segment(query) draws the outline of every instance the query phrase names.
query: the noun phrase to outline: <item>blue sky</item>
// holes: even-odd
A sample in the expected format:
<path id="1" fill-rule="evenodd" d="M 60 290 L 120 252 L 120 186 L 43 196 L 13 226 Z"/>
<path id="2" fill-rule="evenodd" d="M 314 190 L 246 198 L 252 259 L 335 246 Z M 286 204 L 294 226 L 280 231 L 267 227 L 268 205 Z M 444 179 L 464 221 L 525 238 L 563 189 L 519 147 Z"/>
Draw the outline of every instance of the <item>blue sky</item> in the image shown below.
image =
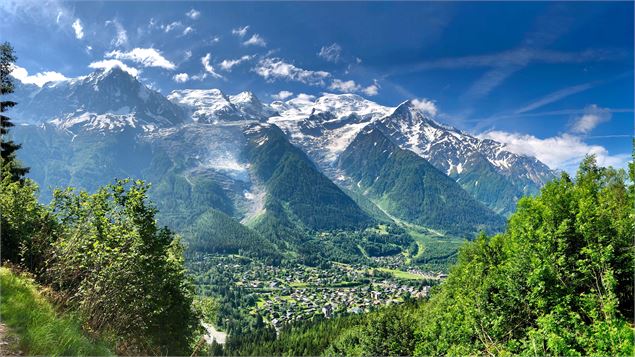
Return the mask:
<path id="1" fill-rule="evenodd" d="M 596 153 L 602 163 L 623 166 L 631 153 L 633 129 L 633 3 L 469 2 L 344 3 L 326 2 L 303 3 L 283 2 L 261 3 L 178 2 L 74 2 L 7 0 L 0 3 L 0 35 L 13 44 L 19 57 L 16 78 L 35 83 L 84 75 L 96 68 L 121 63 L 145 83 L 165 94 L 177 88 L 219 88 L 229 94 L 252 89 L 265 103 L 280 97 L 327 92 L 353 92 L 385 105 L 394 106 L 405 99 L 418 98 L 434 105 L 437 120 L 485 137 L 505 142 L 514 151 L 534 155 L 552 167 L 572 171 L 586 152 Z"/>

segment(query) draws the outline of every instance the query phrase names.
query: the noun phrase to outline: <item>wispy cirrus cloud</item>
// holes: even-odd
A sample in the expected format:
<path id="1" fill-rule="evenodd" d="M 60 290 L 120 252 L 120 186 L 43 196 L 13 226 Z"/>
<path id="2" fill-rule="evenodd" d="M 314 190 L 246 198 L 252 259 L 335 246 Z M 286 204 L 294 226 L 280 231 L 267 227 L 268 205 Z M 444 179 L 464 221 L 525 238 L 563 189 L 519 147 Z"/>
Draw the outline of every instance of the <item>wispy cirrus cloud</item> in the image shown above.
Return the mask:
<path id="1" fill-rule="evenodd" d="M 248 46 L 255 46 L 266 47 L 267 45 L 266 41 L 257 33 L 252 35 L 249 39 L 243 42 L 243 45 Z"/>
<path id="2" fill-rule="evenodd" d="M 220 62 L 219 64 L 220 68 L 224 70 L 229 72 L 230 71 L 236 66 L 241 64 L 254 58 L 254 56 L 246 55 L 243 56 L 237 59 L 226 59 Z"/>
<path id="3" fill-rule="evenodd" d="M 248 25 L 246 26 L 233 29 L 232 30 L 232 34 L 242 38 L 246 35 L 248 30 L 249 30 L 249 26 Z"/>
<path id="4" fill-rule="evenodd" d="M 598 125 L 603 122 L 609 121 L 611 119 L 612 115 L 611 111 L 606 108 L 601 108 L 594 104 L 586 107 L 584 114 L 574 119 L 573 123 L 571 124 L 570 129 L 573 133 L 584 134 L 588 133 L 592 130 Z"/>
<path id="5" fill-rule="evenodd" d="M 223 76 L 217 73 L 211 62 L 211 53 L 207 53 L 204 57 L 201 58 L 201 62 L 205 71 L 205 74 L 211 76 L 215 78 L 223 78 Z"/>
<path id="6" fill-rule="evenodd" d="M 342 47 L 338 44 L 334 43 L 326 46 L 322 46 L 319 53 L 318 52 L 318 56 L 329 62 L 335 63 L 339 62 L 341 55 L 342 51 Z"/>
<path id="7" fill-rule="evenodd" d="M 552 103 L 556 102 L 571 95 L 585 91 L 593 87 L 595 83 L 585 83 L 577 85 L 564 88 L 554 92 L 550 93 L 543 97 L 515 111 L 516 114 L 519 114 L 531 111 Z"/>
<path id="8" fill-rule="evenodd" d="M 112 25 L 115 29 L 116 33 L 114 37 L 111 42 L 111 45 L 115 47 L 127 46 L 128 42 L 128 37 L 127 32 L 121 23 L 116 19 L 112 19 L 114 20 L 109 20 L 105 22 L 105 26 L 109 26 Z"/>

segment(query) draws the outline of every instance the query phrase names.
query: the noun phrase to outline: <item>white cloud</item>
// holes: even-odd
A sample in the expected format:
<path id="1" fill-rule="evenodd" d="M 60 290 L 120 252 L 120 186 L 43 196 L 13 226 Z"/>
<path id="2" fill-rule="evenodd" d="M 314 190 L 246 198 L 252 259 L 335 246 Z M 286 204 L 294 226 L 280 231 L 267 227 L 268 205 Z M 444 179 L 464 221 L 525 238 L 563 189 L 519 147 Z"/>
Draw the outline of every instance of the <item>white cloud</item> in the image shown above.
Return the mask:
<path id="1" fill-rule="evenodd" d="M 575 119 L 574 123 L 571 126 L 571 131 L 575 133 L 582 133 L 584 134 L 589 132 L 593 129 L 599 124 L 606 121 L 610 120 L 612 115 L 611 111 L 608 109 L 598 107 L 597 105 L 593 104 L 585 108 L 583 115 Z"/>
<path id="2" fill-rule="evenodd" d="M 133 67 L 128 66 L 119 60 L 113 59 L 108 59 L 90 63 L 88 68 L 99 69 L 109 69 L 114 67 L 118 67 L 124 71 L 135 77 L 139 76 L 139 70 Z"/>
<path id="3" fill-rule="evenodd" d="M 249 26 L 243 26 L 245 27 L 240 27 L 232 30 L 232 34 L 237 35 L 237 36 L 242 38 L 243 37 L 246 35 L 249 28 Z"/>
<path id="4" fill-rule="evenodd" d="M 201 59 L 201 63 L 202 63 L 206 73 L 210 75 L 215 78 L 222 78 L 222 75 L 218 74 L 215 70 L 213 66 L 211 64 L 211 55 L 212 54 L 208 53 L 203 57 Z"/>
<path id="5" fill-rule="evenodd" d="M 116 34 L 112 41 L 111 40 L 111 45 L 116 47 L 123 46 L 127 45 L 128 41 L 127 31 L 125 29 L 121 23 L 115 19 L 111 20 L 105 22 L 106 26 L 110 25 L 111 24 L 115 27 L 116 33 Z"/>
<path id="6" fill-rule="evenodd" d="M 179 73 L 173 76 L 174 81 L 178 83 L 182 83 L 186 82 L 190 79 L 188 74 L 186 73 Z"/>
<path id="7" fill-rule="evenodd" d="M 307 102 L 312 102 L 314 101 L 316 97 L 314 95 L 310 95 L 305 93 L 299 93 L 294 100 L 294 101 Z"/>
<path id="8" fill-rule="evenodd" d="M 201 15 L 200 11 L 194 10 L 196 9 L 192 9 L 186 13 L 187 14 L 185 15 L 194 20 L 197 20 L 200 16 Z"/>
<path id="9" fill-rule="evenodd" d="M 265 40 L 258 34 L 253 34 L 249 39 L 243 42 L 243 45 L 247 46 L 252 45 L 263 47 L 266 47 L 267 44 Z"/>
<path id="10" fill-rule="evenodd" d="M 311 85 L 319 85 L 324 86 L 324 79 L 331 77 L 330 73 L 323 71 L 315 71 L 307 70 L 297 67 L 278 58 L 266 58 L 259 61 L 259 62 L 253 71 L 268 81 L 273 81 L 279 79 L 281 79 L 300 82 Z"/>
<path id="11" fill-rule="evenodd" d="M 359 91 L 361 88 L 354 80 L 343 81 L 339 79 L 334 79 L 332 83 L 330 84 L 329 89 L 345 93 L 351 93 Z"/>
<path id="12" fill-rule="evenodd" d="M 114 58 L 120 60 L 127 60 L 135 62 L 147 67 L 158 67 L 171 70 L 175 68 L 175 64 L 168 60 L 157 50 L 153 48 L 135 48 L 128 52 L 124 52 L 116 50 L 106 53 L 106 58 Z"/>
<path id="13" fill-rule="evenodd" d="M 433 101 L 423 98 L 421 99 L 414 99 L 412 100 L 412 104 L 420 111 L 431 116 L 435 116 L 438 112 L 437 106 L 436 105 Z"/>
<path id="14" fill-rule="evenodd" d="M 293 94 L 293 92 L 283 90 L 275 94 L 274 93 L 271 97 L 277 100 L 284 100 L 292 96 Z"/>
<path id="15" fill-rule="evenodd" d="M 192 51 L 190 50 L 186 50 L 184 54 L 184 55 L 183 61 L 185 61 L 189 60 L 192 56 Z"/>
<path id="16" fill-rule="evenodd" d="M 34 84 L 38 86 L 38 87 L 42 87 L 45 83 L 65 80 L 69 79 L 59 72 L 51 71 L 40 72 L 33 75 L 29 75 L 27 70 L 24 68 L 13 64 L 13 68 L 10 74 L 21 82 L 27 84 Z"/>
<path id="17" fill-rule="evenodd" d="M 182 34 L 184 36 L 189 34 L 195 31 L 194 30 L 192 27 L 189 26 L 185 28 Z"/>
<path id="18" fill-rule="evenodd" d="M 176 21 L 164 26 L 162 26 L 162 27 L 165 33 L 167 33 L 177 29 L 183 27 L 183 25 L 180 21 Z"/>
<path id="19" fill-rule="evenodd" d="M 378 94 L 380 86 L 379 85 L 377 81 L 375 79 L 374 83 L 365 88 L 362 89 L 362 92 L 367 95 L 370 96 L 374 96 Z"/>
<path id="20" fill-rule="evenodd" d="M 83 27 L 81 23 L 80 19 L 77 19 L 73 22 L 72 27 L 75 33 L 75 37 L 78 39 L 82 39 L 84 36 Z"/>
<path id="21" fill-rule="evenodd" d="M 219 64 L 222 69 L 226 71 L 231 71 L 233 67 L 234 67 L 246 61 L 252 60 L 253 56 L 245 55 L 238 59 L 231 60 L 225 59 L 227 60 L 224 60 Z"/>
<path id="22" fill-rule="evenodd" d="M 337 63 L 340 59 L 342 49 L 340 45 L 336 43 L 333 43 L 333 44 L 326 46 L 321 47 L 320 51 L 318 54 L 318 56 L 330 62 Z"/>
<path id="23" fill-rule="evenodd" d="M 589 89 L 594 86 L 590 83 L 584 84 L 568 87 L 551 93 L 531 103 L 520 109 L 519 109 L 514 113 L 518 114 L 523 113 L 534 110 L 557 101 L 564 98 L 569 96 Z"/>
<path id="24" fill-rule="evenodd" d="M 479 138 L 485 138 L 494 140 L 505 144 L 507 149 L 515 153 L 533 156 L 553 169 L 558 169 L 566 171 L 570 173 L 575 173 L 579 164 L 587 154 L 592 154 L 596 155 L 599 165 L 604 166 L 625 167 L 630 158 L 630 154 L 626 154 L 610 155 L 607 149 L 598 145 L 590 145 L 582 141 L 581 137 L 565 133 L 561 135 L 542 139 L 536 137 L 532 135 L 499 131 L 491 131 L 480 134 Z"/>

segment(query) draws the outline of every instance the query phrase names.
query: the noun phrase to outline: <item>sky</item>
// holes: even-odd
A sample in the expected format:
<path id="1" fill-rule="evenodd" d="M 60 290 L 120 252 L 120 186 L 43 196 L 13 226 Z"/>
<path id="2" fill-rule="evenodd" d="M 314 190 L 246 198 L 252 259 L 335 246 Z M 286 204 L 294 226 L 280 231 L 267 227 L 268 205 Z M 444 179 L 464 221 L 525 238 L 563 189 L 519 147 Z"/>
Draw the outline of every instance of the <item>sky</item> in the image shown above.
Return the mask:
<path id="1" fill-rule="evenodd" d="M 384 105 L 395 106 L 408 99 L 415 99 L 438 121 L 482 137 L 504 142 L 511 151 L 535 156 L 552 168 L 573 172 L 586 153 L 595 153 L 600 164 L 624 167 L 631 157 L 634 126 L 633 2 L 392 2 L 225 2 L 113 1 L 65 2 L 46 0 L 1 0 L 0 5 L 0 40 L 12 42 L 18 58 L 13 74 L 23 82 L 39 84 L 85 75 L 96 69 L 118 65 L 164 95 L 175 89 L 198 88 L 219 88 L 228 95 L 251 89 L 263 102 L 324 93 L 355 93 Z"/>

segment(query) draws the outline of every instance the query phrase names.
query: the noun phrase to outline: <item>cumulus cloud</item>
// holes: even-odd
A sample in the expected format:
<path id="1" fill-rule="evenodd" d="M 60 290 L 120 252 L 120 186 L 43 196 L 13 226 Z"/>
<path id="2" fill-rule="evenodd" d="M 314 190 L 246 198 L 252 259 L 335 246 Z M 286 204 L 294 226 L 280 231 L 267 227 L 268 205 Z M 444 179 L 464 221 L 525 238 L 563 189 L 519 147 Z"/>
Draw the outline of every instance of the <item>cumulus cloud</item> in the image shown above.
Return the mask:
<path id="1" fill-rule="evenodd" d="M 121 60 L 127 60 L 135 62 L 147 67 L 158 67 L 171 70 L 176 68 L 175 64 L 168 60 L 157 50 L 153 48 L 134 48 L 133 50 L 126 52 L 116 50 L 106 53 L 105 57 Z"/>
<path id="2" fill-rule="evenodd" d="M 133 67 L 128 66 L 119 60 L 113 59 L 108 59 L 90 63 L 88 68 L 99 69 L 108 69 L 112 68 L 117 67 L 135 77 L 139 76 L 139 70 Z"/>
<path id="3" fill-rule="evenodd" d="M 293 94 L 293 92 L 283 90 L 275 94 L 271 95 L 271 97 L 277 100 L 284 100 L 292 96 Z"/>
<path id="4" fill-rule="evenodd" d="M 331 84 L 330 83 L 329 89 L 345 93 L 351 93 L 359 91 L 361 88 L 360 84 L 359 86 L 354 80 L 343 81 L 339 79 L 334 79 Z"/>
<path id="5" fill-rule="evenodd" d="M 380 86 L 379 85 L 377 81 L 375 79 L 374 83 L 365 88 L 362 89 L 362 92 L 367 95 L 370 96 L 374 96 L 378 94 Z"/>
<path id="6" fill-rule="evenodd" d="M 255 73 L 262 77 L 268 81 L 272 81 L 280 79 L 291 81 L 295 81 L 311 85 L 325 85 L 324 79 L 331 77 L 330 73 L 323 71 L 313 71 L 300 68 L 292 64 L 285 62 L 279 58 L 264 58 L 258 62 L 257 66 L 253 69 Z"/>
<path id="7" fill-rule="evenodd" d="M 266 47 L 267 44 L 265 40 L 258 34 L 253 34 L 249 39 L 243 42 L 243 45 L 248 46 L 252 45 L 255 46 Z"/>
<path id="8" fill-rule="evenodd" d="M 574 133 L 579 133 L 584 134 L 588 133 L 593 129 L 599 124 L 603 122 L 607 121 L 611 119 L 612 114 L 610 110 L 605 108 L 601 108 L 594 104 L 585 108 L 584 115 L 577 117 L 571 126 L 571 131 Z"/>
<path id="9" fill-rule="evenodd" d="M 226 71 L 230 71 L 236 66 L 244 62 L 251 60 L 253 56 L 246 55 L 239 58 L 240 59 L 235 59 L 231 60 L 227 59 L 223 60 L 219 65 L 222 69 Z"/>
<path id="10" fill-rule="evenodd" d="M 324 59 L 329 62 L 337 63 L 340 60 L 342 49 L 340 45 L 336 43 L 333 43 L 333 44 L 326 46 L 321 47 L 320 51 L 318 54 L 318 56 Z"/>
<path id="11" fill-rule="evenodd" d="M 305 102 L 312 102 L 314 101 L 316 97 L 314 95 L 310 95 L 305 93 L 299 93 L 294 100 L 294 101 Z"/>
<path id="12" fill-rule="evenodd" d="M 111 45 L 116 47 L 123 46 L 127 45 L 128 41 L 127 31 L 125 29 L 121 23 L 115 19 L 111 20 L 107 20 L 105 24 L 106 26 L 111 25 L 115 27 L 116 33 L 115 37 L 111 40 Z"/>
<path id="13" fill-rule="evenodd" d="M 192 9 L 186 13 L 187 14 L 185 15 L 194 20 L 197 20 L 200 16 L 201 15 L 200 11 L 194 10 L 196 9 Z"/>
<path id="14" fill-rule="evenodd" d="M 211 55 L 212 54 L 208 53 L 203 57 L 201 58 L 201 62 L 203 65 L 205 72 L 215 78 L 222 78 L 222 75 L 218 74 L 215 70 L 211 63 Z"/>
<path id="15" fill-rule="evenodd" d="M 232 34 L 242 38 L 243 37 L 246 35 L 249 28 L 249 26 L 243 26 L 245 27 L 240 27 L 232 30 Z"/>
<path id="16" fill-rule="evenodd" d="M 73 22 L 72 27 L 75 33 L 75 37 L 78 39 L 82 39 L 84 36 L 83 27 L 81 23 L 80 19 L 77 19 Z"/>
<path id="17" fill-rule="evenodd" d="M 42 87 L 45 83 L 65 80 L 69 79 L 59 72 L 51 71 L 40 72 L 32 75 L 29 75 L 28 71 L 25 68 L 15 65 L 14 64 L 11 73 L 12 76 L 17 79 L 21 82 L 27 84 L 34 84 L 38 86 L 38 87 Z"/>
<path id="18" fill-rule="evenodd" d="M 499 131 L 491 131 L 480 134 L 479 137 L 494 140 L 505 144 L 508 150 L 515 153 L 533 156 L 553 169 L 558 169 L 566 171 L 570 173 L 575 173 L 579 164 L 587 154 L 595 154 L 599 164 L 603 166 L 625 167 L 630 158 L 629 153 L 614 155 L 610 155 L 607 149 L 598 145 L 590 145 L 586 143 L 578 136 L 566 133 L 561 135 L 541 139 L 532 135 Z"/>
<path id="19" fill-rule="evenodd" d="M 423 113 L 427 114 L 431 116 L 435 116 L 438 112 L 437 106 L 436 105 L 433 101 L 423 98 L 421 99 L 413 99 L 412 102 L 415 108 L 416 108 Z"/>
<path id="20" fill-rule="evenodd" d="M 186 73 L 179 73 L 173 76 L 174 81 L 178 83 L 182 83 L 187 82 L 190 78 L 188 74 Z"/>

